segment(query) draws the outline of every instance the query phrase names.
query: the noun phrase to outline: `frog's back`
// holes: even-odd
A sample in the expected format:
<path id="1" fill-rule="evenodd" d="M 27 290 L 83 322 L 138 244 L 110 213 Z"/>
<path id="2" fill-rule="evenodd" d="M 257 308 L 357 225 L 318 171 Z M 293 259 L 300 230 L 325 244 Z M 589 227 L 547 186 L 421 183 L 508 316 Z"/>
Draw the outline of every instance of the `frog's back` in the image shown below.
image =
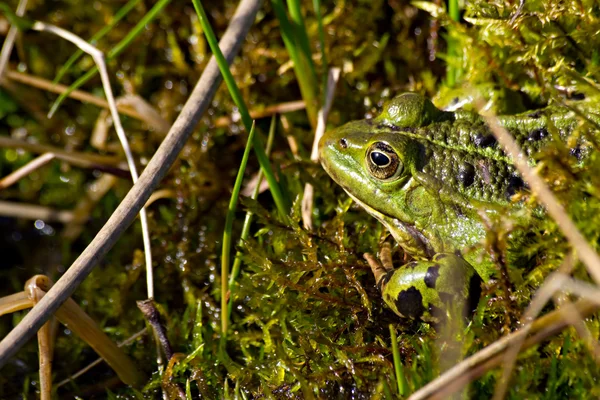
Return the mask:
<path id="1" fill-rule="evenodd" d="M 397 123 L 397 117 L 386 111 L 372 122 L 375 141 L 378 136 L 393 141 L 395 135 L 413 140 L 421 150 L 417 169 L 438 180 L 443 185 L 471 199 L 487 202 L 507 203 L 514 194 L 525 187 L 510 159 L 502 150 L 482 117 L 470 112 L 447 113 L 428 105 L 419 107 L 425 111 L 426 116 L 419 119 L 415 118 L 409 123 Z M 574 114 L 569 109 L 558 107 L 550 107 L 543 109 L 511 116 L 498 117 L 499 122 L 515 139 L 529 159 L 542 149 L 552 138 L 551 130 L 555 132 L 554 136 L 566 141 L 575 126 Z M 422 96 L 412 94 L 399 96 L 386 106 L 386 110 L 407 108 L 393 104 L 395 102 L 428 102 Z M 580 159 L 586 157 L 590 147 L 580 140 L 570 152 Z"/>

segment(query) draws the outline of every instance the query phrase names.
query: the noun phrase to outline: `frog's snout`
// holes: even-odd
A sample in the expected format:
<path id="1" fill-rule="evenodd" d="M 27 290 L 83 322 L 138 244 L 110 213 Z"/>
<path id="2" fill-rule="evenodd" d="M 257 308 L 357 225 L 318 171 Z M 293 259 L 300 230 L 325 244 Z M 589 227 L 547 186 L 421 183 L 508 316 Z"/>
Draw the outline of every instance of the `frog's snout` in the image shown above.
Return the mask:
<path id="1" fill-rule="evenodd" d="M 320 140 L 319 143 L 319 159 L 322 164 L 326 163 L 330 159 L 333 152 L 338 153 L 342 150 L 348 147 L 348 143 L 346 139 L 338 134 L 339 129 L 333 129 L 333 130 L 326 132 Z"/>

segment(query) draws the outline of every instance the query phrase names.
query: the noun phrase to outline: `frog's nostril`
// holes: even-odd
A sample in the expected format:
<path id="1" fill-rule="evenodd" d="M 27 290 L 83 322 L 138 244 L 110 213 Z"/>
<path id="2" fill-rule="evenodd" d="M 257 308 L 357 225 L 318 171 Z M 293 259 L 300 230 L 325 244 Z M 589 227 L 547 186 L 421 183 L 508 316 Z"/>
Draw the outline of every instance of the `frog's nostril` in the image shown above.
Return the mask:
<path id="1" fill-rule="evenodd" d="M 346 149 L 348 147 L 347 140 L 344 138 L 343 138 L 339 140 L 339 145 L 340 145 L 342 149 Z"/>

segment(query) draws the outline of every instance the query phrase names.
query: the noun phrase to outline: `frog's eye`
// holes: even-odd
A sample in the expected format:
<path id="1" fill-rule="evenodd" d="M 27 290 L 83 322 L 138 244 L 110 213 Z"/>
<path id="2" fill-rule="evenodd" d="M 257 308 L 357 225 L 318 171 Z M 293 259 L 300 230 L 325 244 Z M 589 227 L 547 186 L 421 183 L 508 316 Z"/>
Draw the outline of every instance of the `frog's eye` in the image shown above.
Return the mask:
<path id="1" fill-rule="evenodd" d="M 376 142 L 371 146 L 367 152 L 366 157 L 367 158 L 366 162 L 368 169 L 372 176 L 378 179 L 388 181 L 398 177 L 401 173 L 403 168 L 402 164 L 398 156 L 391 146 L 382 142 Z"/>

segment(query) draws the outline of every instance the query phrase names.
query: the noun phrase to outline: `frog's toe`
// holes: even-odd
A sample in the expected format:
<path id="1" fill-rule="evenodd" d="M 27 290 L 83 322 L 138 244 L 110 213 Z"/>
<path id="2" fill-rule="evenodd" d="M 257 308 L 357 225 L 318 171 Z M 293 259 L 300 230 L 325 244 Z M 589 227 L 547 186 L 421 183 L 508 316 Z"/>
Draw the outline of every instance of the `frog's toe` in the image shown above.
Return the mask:
<path id="1" fill-rule="evenodd" d="M 386 271 L 390 271 L 394 269 L 392 259 L 392 245 L 388 242 L 387 241 L 383 243 L 379 253 L 379 259 L 381 263 L 381 264 Z"/>
<path id="2" fill-rule="evenodd" d="M 374 275 L 376 284 L 381 292 L 393 274 L 394 270 L 392 259 L 392 245 L 386 241 L 381 246 L 378 259 L 369 253 L 365 253 L 363 257 L 367 262 L 371 268 L 373 275 Z"/>
<path id="3" fill-rule="evenodd" d="M 375 257 L 369 253 L 365 253 L 362 257 L 366 260 L 370 267 L 374 276 L 376 284 L 379 290 L 383 292 L 383 289 L 387 284 L 394 272 L 394 269 L 388 269 Z"/>

